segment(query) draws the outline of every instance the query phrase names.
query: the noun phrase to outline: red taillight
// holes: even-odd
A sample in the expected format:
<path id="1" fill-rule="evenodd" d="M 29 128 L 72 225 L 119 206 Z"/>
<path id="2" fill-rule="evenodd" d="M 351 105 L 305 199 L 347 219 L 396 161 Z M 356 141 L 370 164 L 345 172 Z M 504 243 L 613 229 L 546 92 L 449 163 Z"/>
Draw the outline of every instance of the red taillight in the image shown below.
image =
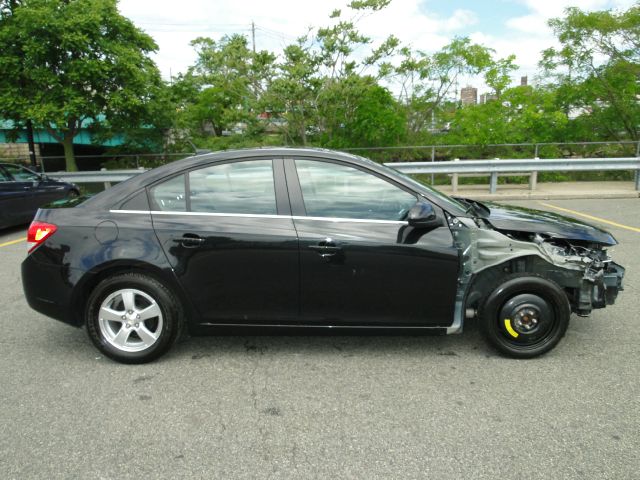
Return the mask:
<path id="1" fill-rule="evenodd" d="M 30 253 L 37 247 L 41 244 L 54 233 L 58 229 L 55 225 L 43 222 L 33 221 L 30 226 L 27 233 L 28 253 Z"/>

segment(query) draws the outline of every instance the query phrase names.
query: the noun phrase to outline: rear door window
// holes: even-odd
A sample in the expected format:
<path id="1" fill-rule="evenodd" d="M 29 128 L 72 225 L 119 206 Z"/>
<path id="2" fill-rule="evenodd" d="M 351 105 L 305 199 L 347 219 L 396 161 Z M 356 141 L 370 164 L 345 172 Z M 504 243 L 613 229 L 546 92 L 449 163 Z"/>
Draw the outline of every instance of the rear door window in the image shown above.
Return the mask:
<path id="1" fill-rule="evenodd" d="M 189 183 L 191 211 L 196 212 L 225 213 L 252 214 L 277 214 L 276 199 L 272 164 L 272 160 L 255 160 L 220 164 L 189 172 Z"/>
<path id="2" fill-rule="evenodd" d="M 276 198 L 272 160 L 253 160 L 218 164 L 194 170 L 178 176 L 152 187 L 150 193 L 154 208 L 163 211 L 183 211 L 208 213 L 273 215 L 277 214 Z"/>
<path id="3" fill-rule="evenodd" d="M 185 183 L 185 175 L 182 174 L 161 183 L 151 188 L 150 193 L 154 209 L 162 211 L 170 211 L 183 212 L 187 211 Z"/>

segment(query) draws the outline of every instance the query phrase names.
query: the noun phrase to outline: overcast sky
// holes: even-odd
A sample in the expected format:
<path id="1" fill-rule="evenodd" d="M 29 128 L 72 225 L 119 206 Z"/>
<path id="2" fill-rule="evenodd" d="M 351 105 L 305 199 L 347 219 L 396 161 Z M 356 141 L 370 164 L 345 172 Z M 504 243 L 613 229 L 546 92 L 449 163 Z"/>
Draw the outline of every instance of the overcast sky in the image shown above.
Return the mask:
<path id="1" fill-rule="evenodd" d="M 416 49 L 432 52 L 446 44 L 455 36 L 469 36 L 473 41 L 495 49 L 499 57 L 515 54 L 520 70 L 514 74 L 514 82 L 521 74 L 534 78 L 541 50 L 554 45 L 554 38 L 546 23 L 549 18 L 561 16 L 566 7 L 578 6 L 584 10 L 627 8 L 633 4 L 632 0 L 392 0 L 391 5 L 383 10 L 365 18 L 359 26 L 363 32 L 374 39 L 374 43 L 392 34 Z M 120 0 L 120 11 L 153 37 L 159 46 L 155 59 L 165 79 L 185 70 L 195 61 L 195 54 L 188 42 L 201 35 L 216 39 L 225 34 L 242 33 L 250 38 L 251 22 L 256 22 L 256 48 L 269 50 L 279 53 L 284 45 L 291 43 L 311 27 L 329 25 L 328 16 L 333 9 L 346 7 L 347 0 Z"/>

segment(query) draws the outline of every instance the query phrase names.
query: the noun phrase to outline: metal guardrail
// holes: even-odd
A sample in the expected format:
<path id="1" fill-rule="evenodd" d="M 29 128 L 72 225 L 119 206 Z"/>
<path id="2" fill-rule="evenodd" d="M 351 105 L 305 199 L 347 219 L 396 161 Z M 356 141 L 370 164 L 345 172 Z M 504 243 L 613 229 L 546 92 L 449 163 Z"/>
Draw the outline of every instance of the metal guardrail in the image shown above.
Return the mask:
<path id="1" fill-rule="evenodd" d="M 499 174 L 531 174 L 530 181 L 530 188 L 534 190 L 538 171 L 596 171 L 619 170 L 636 170 L 635 185 L 636 190 L 640 190 L 640 157 L 618 157 L 614 158 L 555 159 L 509 159 L 449 161 L 437 162 L 418 162 L 386 163 L 386 165 L 404 173 L 414 174 L 419 173 L 428 173 L 453 174 L 454 192 L 457 186 L 457 174 L 490 174 L 490 192 L 495 193 L 497 189 L 497 180 Z"/>
<path id="2" fill-rule="evenodd" d="M 103 183 L 105 189 L 110 188 L 113 183 L 121 182 L 146 171 L 142 166 L 137 169 L 131 169 L 111 170 L 101 169 L 100 171 L 54 172 L 47 172 L 46 175 L 51 178 L 73 183 Z"/>
<path id="3" fill-rule="evenodd" d="M 457 185 L 457 174 L 475 175 L 489 174 L 490 178 L 490 192 L 495 194 L 497 187 L 497 180 L 499 175 L 530 175 L 530 187 L 535 190 L 535 179 L 538 172 L 565 171 L 597 171 L 620 170 L 636 170 L 635 188 L 640 191 L 640 157 L 619 157 L 615 158 L 550 159 L 505 159 L 483 160 L 462 160 L 430 162 L 393 162 L 384 164 L 403 173 L 414 174 L 418 173 L 453 174 Z M 145 171 L 141 168 L 136 170 L 107 170 L 88 172 L 51 172 L 46 174 L 53 178 L 76 183 L 105 183 L 105 187 L 112 182 L 120 182 Z"/>
<path id="4" fill-rule="evenodd" d="M 141 167 L 136 169 L 109 170 L 103 169 L 99 171 L 86 171 L 68 172 L 64 171 L 60 172 L 47 172 L 46 176 L 59 180 L 75 183 L 104 183 L 121 182 L 126 180 L 129 178 L 146 171 L 147 170 Z"/>

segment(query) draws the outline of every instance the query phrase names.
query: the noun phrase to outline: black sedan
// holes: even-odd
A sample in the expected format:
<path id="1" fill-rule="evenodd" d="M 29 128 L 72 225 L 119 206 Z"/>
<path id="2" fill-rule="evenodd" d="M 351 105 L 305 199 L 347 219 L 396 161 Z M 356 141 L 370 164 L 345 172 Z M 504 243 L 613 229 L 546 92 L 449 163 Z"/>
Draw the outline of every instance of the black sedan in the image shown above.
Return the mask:
<path id="1" fill-rule="evenodd" d="M 45 175 L 37 173 L 29 169 L 19 165 L 8 163 L 0 163 L 0 228 L 30 223 L 39 207 L 58 199 L 78 196 L 79 190 L 76 185 L 51 179 Z"/>
<path id="2" fill-rule="evenodd" d="M 477 319 L 489 343 L 505 354 L 526 359 L 551 350 L 564 335 L 572 312 L 582 316 L 613 303 L 622 286 L 623 268 L 610 260 L 605 249 L 617 242 L 606 230 L 550 213 L 451 198 L 400 173 L 360 157 L 325 150 L 281 148 L 222 152 L 189 158 L 148 171 L 91 198 L 58 202 L 39 210 L 28 232 L 29 254 L 22 265 L 23 288 L 30 306 L 40 312 L 78 327 L 85 325 L 94 344 L 106 355 L 123 363 L 143 363 L 164 354 L 184 328 L 193 334 L 214 333 L 227 326 L 398 329 L 461 333 L 465 319 Z"/>

